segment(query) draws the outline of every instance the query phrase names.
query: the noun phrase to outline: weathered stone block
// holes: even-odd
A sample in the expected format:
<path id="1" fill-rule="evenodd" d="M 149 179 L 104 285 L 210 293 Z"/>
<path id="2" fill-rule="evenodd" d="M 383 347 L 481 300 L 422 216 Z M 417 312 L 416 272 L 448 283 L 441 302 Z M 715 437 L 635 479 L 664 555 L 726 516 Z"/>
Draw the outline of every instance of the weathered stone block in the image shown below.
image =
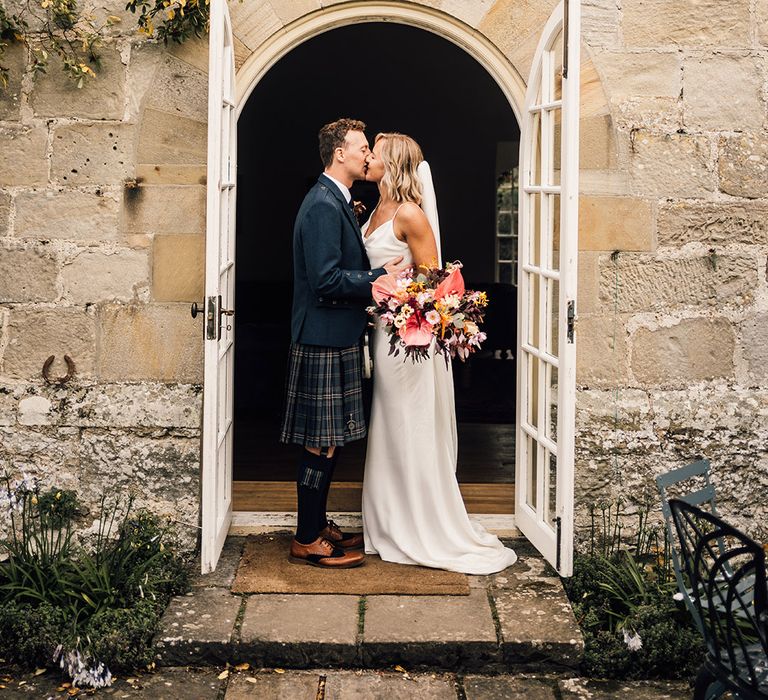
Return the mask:
<path id="1" fill-rule="evenodd" d="M 125 188 L 124 193 L 124 224 L 128 233 L 205 233 L 206 191 L 204 186 L 147 186 L 141 185 L 134 188 Z"/>
<path id="2" fill-rule="evenodd" d="M 149 264 L 147 250 L 119 249 L 109 252 L 90 249 L 80 251 L 75 258 L 63 266 L 61 274 L 65 298 L 76 303 L 93 303 L 106 300 L 130 300 L 136 297 L 142 288 L 149 285 Z"/>
<path id="3" fill-rule="evenodd" d="M 578 260 L 578 314 L 594 312 L 599 306 L 599 254 L 590 252 L 585 252 L 579 251 Z"/>
<path id="4" fill-rule="evenodd" d="M 583 41 L 591 47 L 611 47 L 619 45 L 620 35 L 619 29 L 621 17 L 618 5 L 614 0 L 585 0 L 582 4 L 582 18 L 581 29 Z"/>
<path id="5" fill-rule="evenodd" d="M 27 396 L 20 401 L 18 409 L 19 413 L 19 422 L 23 425 L 47 425 L 51 423 L 51 411 L 52 405 L 50 400 L 43 396 Z"/>
<path id="6" fill-rule="evenodd" d="M 719 246 L 735 244 L 756 245 L 768 245 L 768 203 L 761 201 L 751 202 L 676 202 L 660 204 L 657 228 L 657 242 L 661 246 L 681 247 L 691 242 L 700 242 L 708 245 Z"/>
<path id="7" fill-rule="evenodd" d="M 172 41 L 165 49 L 176 58 L 189 64 L 203 73 L 207 73 L 209 68 L 208 42 L 207 37 L 196 37 L 192 36 L 180 44 Z M 291 4 L 301 4 L 298 2 L 295 3 L 291 0 Z M 274 6 L 274 2 L 269 3 Z"/>
<path id="8" fill-rule="evenodd" d="M 715 190 L 716 186 L 714 173 L 710 165 L 710 145 L 707 137 L 684 134 L 654 134 L 647 132 L 637 132 L 631 142 L 632 150 L 630 163 L 632 188 L 634 193 L 652 195 L 663 197 L 696 197 Z"/>
<path id="9" fill-rule="evenodd" d="M 53 253 L 47 245 L 23 246 L 7 243 L 0 250 L 0 302 L 17 302 L 54 301 L 58 297 L 56 286 L 58 267 Z"/>
<path id="10" fill-rule="evenodd" d="M 746 54 L 715 54 L 704 56 L 687 56 L 684 65 L 684 89 L 683 93 L 684 119 L 686 126 L 696 129 L 733 131 L 744 130 L 757 130 L 761 128 L 765 119 L 765 104 L 762 99 L 761 88 L 763 81 L 762 72 L 754 56 Z"/>
<path id="11" fill-rule="evenodd" d="M 8 234 L 9 228 L 9 221 L 11 198 L 10 194 L 0 191 L 0 236 L 4 236 Z"/>
<path id="12" fill-rule="evenodd" d="M 22 426 L 18 424 L 0 428 L 0 458 L 14 470 L 19 477 L 23 471 L 37 478 L 44 484 L 56 485 L 61 488 L 72 488 L 80 492 L 77 473 L 79 436 L 76 429 L 58 429 L 53 426 Z M 99 503 L 97 498 L 91 503 Z"/>
<path id="13" fill-rule="evenodd" d="M 627 46 L 656 47 L 667 44 L 698 47 L 711 46 L 746 47 L 750 45 L 750 0 L 735 0 L 725 6 L 718 0 L 681 0 L 677 2 L 666 0 L 637 0 L 622 6 L 623 16 L 622 26 L 624 41 Z"/>
<path id="14" fill-rule="evenodd" d="M 42 185 L 46 183 L 48 178 L 48 159 L 47 154 L 48 132 L 47 127 L 23 128 L 0 127 L 0 140 L 3 150 L 3 157 L 0 161 L 0 186 L 7 185 L 11 186 L 20 185 Z"/>
<path id="15" fill-rule="evenodd" d="M 5 42 L 6 46 L 2 58 L 2 65 L 8 70 L 7 79 L 7 85 L 0 90 L 0 120 L 9 121 L 19 119 L 21 95 L 21 83 L 26 64 L 26 45 L 18 42 Z"/>
<path id="16" fill-rule="evenodd" d="M 720 378 L 731 378 L 734 374 L 735 335 L 733 326 L 729 320 L 720 318 L 716 319 L 701 318 L 683 320 L 671 327 L 663 327 L 653 330 L 642 328 L 633 333 L 631 345 L 631 367 L 636 379 L 643 384 L 661 386 L 685 386 L 696 382 Z"/>
<path id="17" fill-rule="evenodd" d="M 492 41 L 507 55 L 519 47 L 521 41 L 535 35 L 539 34 L 556 4 L 553 0 L 536 1 L 532 0 L 497 0 L 476 28 Z"/>
<path id="18" fill-rule="evenodd" d="M 176 115 L 147 108 L 144 112 L 139 139 L 137 158 L 140 163 L 183 164 L 202 164 L 207 162 L 207 125 L 202 122 L 189 119 Z"/>
<path id="19" fill-rule="evenodd" d="M 768 140 L 761 134 L 736 134 L 731 136 L 724 136 L 720 138 L 719 147 L 719 158 L 718 162 L 721 191 L 731 195 L 752 198 L 764 197 L 768 191 Z"/>
<path id="20" fill-rule="evenodd" d="M 20 192 L 16 197 L 15 235 L 22 238 L 33 238 L 41 240 L 61 239 L 75 241 L 116 241 L 119 235 L 118 217 L 120 205 L 120 199 L 117 194 L 100 190 L 93 192 L 65 189 Z"/>
<path id="21" fill-rule="evenodd" d="M 355 671 L 331 671 L 326 678 L 324 700 L 344 700 L 348 698 L 408 698 L 412 700 L 433 700 L 453 698 L 456 692 L 453 679 L 446 674 L 421 674 L 417 673 L 405 675 L 393 671 L 360 673 Z"/>
<path id="22" fill-rule="evenodd" d="M 242 644 L 258 642 L 306 643 L 319 645 L 355 645 L 358 631 L 358 597 L 347 595 L 297 595 L 261 594 L 249 598 L 243 619 L 241 635 Z"/>
<path id="23" fill-rule="evenodd" d="M 602 170 L 615 168 L 617 159 L 617 149 L 613 122 L 609 114 L 586 117 L 580 121 L 579 126 L 580 150 L 579 154 L 580 168 Z"/>
<path id="24" fill-rule="evenodd" d="M 52 177 L 63 184 L 76 185 L 90 184 L 97 185 L 121 183 L 128 178 L 133 176 L 135 147 L 134 142 L 136 134 L 133 126 L 118 124 L 88 124 L 80 123 L 56 128 L 54 133 L 51 172 Z"/>
<path id="25" fill-rule="evenodd" d="M 634 137 L 634 130 L 639 129 L 652 132 L 671 133 L 683 130 L 683 111 L 682 102 L 676 97 L 629 97 L 617 104 L 617 110 L 614 116 L 617 128 Z"/>
<path id="26" fill-rule="evenodd" d="M 139 163 L 136 169 L 137 181 L 144 185 L 205 185 L 207 181 L 207 170 L 206 165 L 146 164 Z"/>
<path id="27" fill-rule="evenodd" d="M 83 87 L 78 89 L 75 82 L 63 73 L 60 59 L 56 56 L 52 56 L 46 73 L 37 75 L 31 97 L 31 101 L 35 114 L 42 117 L 55 116 L 75 117 L 95 119 L 122 119 L 124 111 L 125 91 L 125 69 L 118 50 L 111 46 L 105 46 L 100 50 L 101 68 L 92 67 L 97 75 L 86 80 Z"/>
<path id="28" fill-rule="evenodd" d="M 199 429 L 201 421 L 202 397 L 200 386 L 176 384 L 172 385 L 145 382 L 126 384 L 96 384 L 68 390 L 62 410 L 60 424 L 82 427 L 163 428 L 176 428 Z"/>
<path id="29" fill-rule="evenodd" d="M 255 698 L 291 698 L 291 700 L 317 700 L 320 678 L 317 672 L 292 670 L 285 673 L 255 673 L 251 676 L 238 675 L 232 678 L 227 687 L 226 700 L 251 700 Z M 326 692 L 324 699 L 329 697 Z"/>
<path id="30" fill-rule="evenodd" d="M 185 547 L 194 547 L 199 519 L 200 438 L 196 431 L 147 430 L 91 429 L 69 428 L 81 434 L 77 467 L 70 472 L 76 480 L 76 489 L 86 503 L 98 504 L 102 494 L 135 495 L 135 508 L 148 508 L 162 517 L 171 519 Z"/>
<path id="31" fill-rule="evenodd" d="M 650 251 L 653 247 L 653 215 L 651 203 L 642 199 L 627 197 L 613 197 L 581 196 L 579 211 L 579 249 L 611 251 L 619 250 L 632 251 Z"/>
<path id="32" fill-rule="evenodd" d="M 98 370 L 100 378 L 110 380 L 131 380 L 154 379 L 162 381 L 198 383 L 202 381 L 203 335 L 200 319 L 191 319 L 187 304 L 151 305 L 134 304 L 129 306 L 113 305 L 106 306 L 99 311 L 100 341 L 98 360 Z"/>
<path id="33" fill-rule="evenodd" d="M 757 36 L 758 42 L 764 46 L 768 46 L 768 3 L 764 2 L 765 1 L 756 3 L 755 8 L 755 16 L 757 28 Z"/>
<path id="34" fill-rule="evenodd" d="M 768 313 L 760 313 L 742 322 L 740 329 L 740 349 L 742 357 L 746 362 L 749 380 L 764 387 L 768 379 Z"/>
<path id="35" fill-rule="evenodd" d="M 576 324 L 577 344 L 577 384 L 589 386 L 619 386 L 626 382 L 628 375 L 628 361 L 626 319 L 621 317 L 584 315 L 580 314 Z"/>
<path id="36" fill-rule="evenodd" d="M 3 359 L 3 374 L 15 378 L 40 380 L 43 364 L 50 355 L 55 355 L 56 360 L 49 371 L 53 377 L 63 376 L 67 370 L 63 355 L 69 355 L 75 363 L 76 376 L 86 378 L 93 375 L 96 348 L 95 329 L 95 317 L 92 312 L 71 308 L 47 309 L 24 309 L 20 307 L 11 309 L 8 330 L 8 342 Z"/>
<path id="37" fill-rule="evenodd" d="M 165 51 L 165 47 L 161 44 L 143 42 L 132 44 L 130 58 L 126 73 L 126 107 L 124 118 L 125 122 L 134 123 L 140 120 L 145 106 L 146 97 L 154 82 L 154 79 Z"/>
<path id="38" fill-rule="evenodd" d="M 282 23 L 270 4 L 254 3 L 240 3 L 233 5 L 230 11 L 234 33 L 241 42 L 253 52 L 265 39 L 281 29 Z"/>
<path id="39" fill-rule="evenodd" d="M 152 85 L 147 94 L 146 106 L 161 111 L 202 122 L 207 122 L 207 100 L 200 97 L 207 95 L 208 87 L 208 74 L 183 61 L 179 60 L 167 53 L 161 60 Z"/>
<path id="40" fill-rule="evenodd" d="M 618 260 L 612 261 L 607 257 L 601 259 L 600 299 L 602 303 L 621 312 L 684 307 L 734 305 L 744 305 L 752 300 L 757 290 L 757 259 L 747 255 L 722 255 L 700 257 L 661 259 L 648 255 L 630 255 L 619 255 Z"/>
<path id="41" fill-rule="evenodd" d="M 682 88 L 682 62 L 678 52 L 653 52 L 643 53 L 603 52 L 598 54 L 595 60 L 604 79 L 606 92 L 612 102 L 621 102 L 629 98 L 667 97 L 677 99 Z"/>
<path id="42" fill-rule="evenodd" d="M 632 700 L 675 700 L 686 697 L 691 693 L 688 683 L 684 681 L 616 681 L 573 678 L 560 680 L 558 684 L 562 700 L 613 700 L 617 698 L 632 698 Z"/>
<path id="43" fill-rule="evenodd" d="M 204 294 L 205 244 L 205 238 L 201 235 L 185 235 L 155 235 L 153 244 L 152 265 L 152 297 L 158 301 L 194 301 L 200 299 Z"/>

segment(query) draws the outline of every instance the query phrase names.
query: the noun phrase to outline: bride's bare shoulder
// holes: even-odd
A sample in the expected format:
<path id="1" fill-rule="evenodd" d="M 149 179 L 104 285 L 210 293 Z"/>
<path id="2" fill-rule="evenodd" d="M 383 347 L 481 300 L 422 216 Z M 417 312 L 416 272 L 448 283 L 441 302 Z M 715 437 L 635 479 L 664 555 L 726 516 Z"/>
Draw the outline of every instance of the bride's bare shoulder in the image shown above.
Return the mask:
<path id="1" fill-rule="evenodd" d="M 420 223 L 426 220 L 426 216 L 420 206 L 414 202 L 410 201 L 402 204 L 397 211 L 397 218 L 401 220 L 404 223 Z"/>

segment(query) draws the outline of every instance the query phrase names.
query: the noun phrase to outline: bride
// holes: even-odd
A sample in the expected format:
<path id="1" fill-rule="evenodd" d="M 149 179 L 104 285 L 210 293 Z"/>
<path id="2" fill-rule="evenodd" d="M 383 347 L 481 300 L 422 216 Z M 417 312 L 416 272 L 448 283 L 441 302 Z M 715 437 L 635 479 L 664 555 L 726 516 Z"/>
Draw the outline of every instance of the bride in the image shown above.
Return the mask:
<path id="1" fill-rule="evenodd" d="M 468 518 L 456 478 L 457 438 L 452 374 L 442 357 L 416 363 L 389 355 L 389 340 L 378 322 L 373 334 L 374 376 L 373 400 L 364 478 L 362 510 L 366 553 L 378 554 L 383 560 L 405 564 L 413 564 L 471 574 L 488 574 L 500 571 L 517 561 L 515 552 Z M 373 268 L 401 255 L 416 267 L 441 262 L 438 218 L 430 170 L 415 140 L 398 133 L 377 134 L 374 147 L 368 158 L 366 180 L 378 183 L 381 199 L 362 229 L 365 247 Z"/>

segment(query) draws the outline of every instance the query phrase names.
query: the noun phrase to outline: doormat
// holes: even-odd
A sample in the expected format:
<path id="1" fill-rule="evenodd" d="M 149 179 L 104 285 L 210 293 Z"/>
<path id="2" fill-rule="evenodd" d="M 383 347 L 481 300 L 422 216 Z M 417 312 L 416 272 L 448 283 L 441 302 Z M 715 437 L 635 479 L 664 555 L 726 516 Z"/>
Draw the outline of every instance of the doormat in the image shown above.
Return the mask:
<path id="1" fill-rule="evenodd" d="M 306 565 L 292 564 L 287 558 L 292 534 L 261 534 L 247 539 L 232 588 L 233 593 L 349 594 L 364 595 L 388 594 L 403 595 L 469 595 L 469 585 L 466 575 L 431 568 L 385 562 L 376 555 L 366 555 L 365 562 L 360 566 L 352 569 L 328 570 Z"/>

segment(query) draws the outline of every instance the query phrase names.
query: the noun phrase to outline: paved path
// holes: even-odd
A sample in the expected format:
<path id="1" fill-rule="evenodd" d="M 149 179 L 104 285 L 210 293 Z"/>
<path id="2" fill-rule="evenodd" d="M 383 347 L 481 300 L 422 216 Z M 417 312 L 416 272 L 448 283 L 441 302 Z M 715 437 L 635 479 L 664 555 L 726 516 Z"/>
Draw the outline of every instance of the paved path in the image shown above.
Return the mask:
<path id="1" fill-rule="evenodd" d="M 163 668 L 154 673 L 117 678 L 110 688 L 73 694 L 70 688 L 62 686 L 59 676 L 51 671 L 39 676 L 14 674 L 3 676 L 0 697 L 15 700 L 22 698 L 59 698 L 82 697 L 161 700 L 340 700 L 551 700 L 680 700 L 692 697 L 687 684 L 679 682 L 637 682 L 593 681 L 577 678 L 564 679 L 536 674 L 468 675 L 464 676 L 448 673 L 413 673 L 394 671 L 375 671 L 250 669 L 239 671 L 208 667 L 204 669 L 186 668 Z"/>
<path id="2" fill-rule="evenodd" d="M 249 662 L 263 667 L 308 668 L 342 667 L 368 669 L 385 669 L 400 665 L 410 669 L 473 672 L 545 671 L 576 673 L 583 653 L 583 639 L 558 576 L 523 538 L 510 542 L 521 558 L 512 568 L 492 576 L 470 576 L 469 596 L 436 596 L 273 594 L 233 595 L 230 590 L 244 541 L 233 537 L 228 540 L 216 573 L 195 578 L 191 593 L 174 599 L 163 618 L 156 642 L 158 664 L 168 666 Z"/>

